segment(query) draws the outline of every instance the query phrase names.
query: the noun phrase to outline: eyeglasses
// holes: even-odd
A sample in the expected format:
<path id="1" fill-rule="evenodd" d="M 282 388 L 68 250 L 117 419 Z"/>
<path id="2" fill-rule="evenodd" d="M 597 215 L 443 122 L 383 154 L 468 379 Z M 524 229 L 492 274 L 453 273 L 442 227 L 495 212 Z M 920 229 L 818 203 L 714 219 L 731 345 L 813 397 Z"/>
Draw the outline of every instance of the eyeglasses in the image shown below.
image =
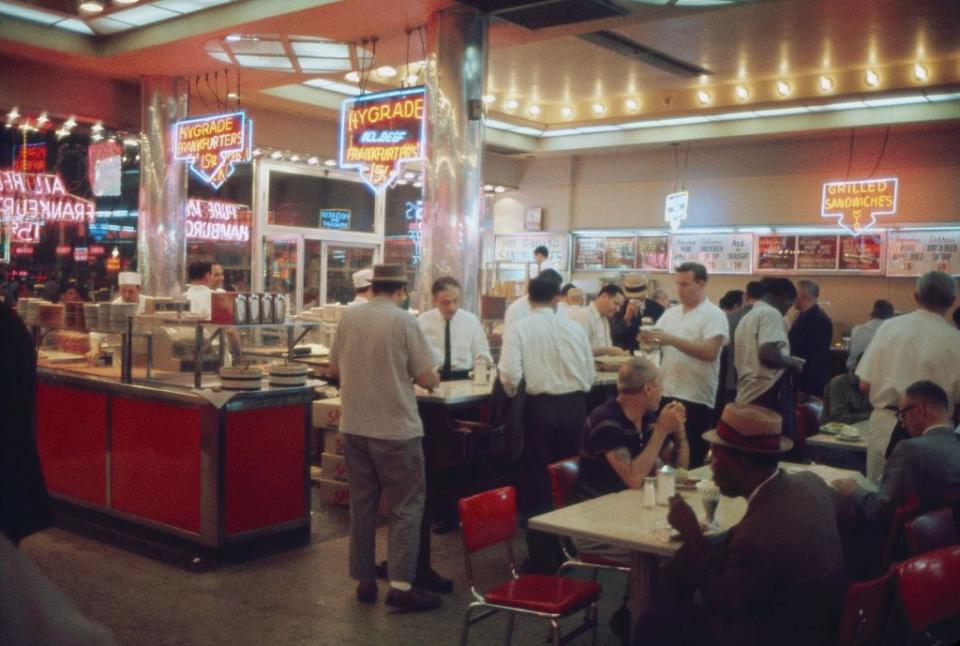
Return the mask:
<path id="1" fill-rule="evenodd" d="M 912 404 L 902 409 L 897 409 L 896 416 L 899 421 L 903 421 L 907 413 L 912 410 L 916 408 L 917 404 Z"/>

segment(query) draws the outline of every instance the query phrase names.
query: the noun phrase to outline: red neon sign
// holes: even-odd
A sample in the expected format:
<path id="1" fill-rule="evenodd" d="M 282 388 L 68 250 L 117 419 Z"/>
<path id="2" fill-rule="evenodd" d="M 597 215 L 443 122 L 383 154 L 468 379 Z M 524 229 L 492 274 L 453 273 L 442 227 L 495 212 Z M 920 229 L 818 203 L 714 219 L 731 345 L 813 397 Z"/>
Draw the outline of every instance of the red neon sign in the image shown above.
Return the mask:
<path id="1" fill-rule="evenodd" d="M 95 221 L 95 207 L 94 202 L 67 193 L 60 175 L 23 173 L 7 170 L 0 172 L 0 219 L 5 222 L 25 221 L 45 223 L 51 221 L 81 223 Z"/>
<path id="2" fill-rule="evenodd" d="M 424 87 L 419 87 L 365 95 L 345 100 L 342 106 L 339 165 L 343 168 L 358 169 L 362 178 L 375 190 L 388 187 L 398 178 L 403 163 L 423 159 L 424 122 L 426 93 Z"/>
<path id="3" fill-rule="evenodd" d="M 9 235 L 11 242 L 34 244 L 40 242 L 41 228 L 41 223 L 19 220 L 12 220 L 7 225 Z"/>
<path id="4" fill-rule="evenodd" d="M 14 155 L 13 166 L 14 171 L 30 173 L 45 173 L 47 169 L 47 147 L 45 143 L 35 143 L 16 147 Z"/>
<path id="5" fill-rule="evenodd" d="M 220 201 L 193 199 L 189 199 L 187 207 L 186 230 L 186 236 L 188 240 L 216 241 L 244 243 L 250 241 L 250 227 L 252 216 L 250 209 L 245 205 Z"/>
<path id="6" fill-rule="evenodd" d="M 234 173 L 234 165 L 252 160 L 253 123 L 242 111 L 228 114 L 211 115 L 177 122 L 173 127 L 173 144 L 176 160 L 186 162 L 190 170 L 203 181 L 217 189 Z"/>

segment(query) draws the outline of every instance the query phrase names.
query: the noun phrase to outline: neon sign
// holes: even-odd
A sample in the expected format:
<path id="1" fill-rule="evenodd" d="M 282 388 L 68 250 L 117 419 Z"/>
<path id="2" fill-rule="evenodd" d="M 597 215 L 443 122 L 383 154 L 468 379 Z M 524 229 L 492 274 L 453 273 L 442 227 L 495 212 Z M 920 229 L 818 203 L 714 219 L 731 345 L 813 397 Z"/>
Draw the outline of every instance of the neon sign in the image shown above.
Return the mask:
<path id="1" fill-rule="evenodd" d="M 326 229 L 341 230 L 349 230 L 350 226 L 351 213 L 351 209 L 321 209 L 320 212 L 321 227 Z"/>
<path id="2" fill-rule="evenodd" d="M 253 123 L 243 111 L 225 114 L 212 115 L 176 122 L 173 127 L 173 137 L 174 159 L 188 163 L 189 168 L 200 180 L 218 189 L 234 172 L 235 164 L 249 162 L 252 158 Z"/>
<path id="3" fill-rule="evenodd" d="M 47 147 L 45 143 L 34 143 L 23 146 L 16 146 L 14 149 L 13 170 L 28 173 L 45 173 L 47 169 Z"/>
<path id="4" fill-rule="evenodd" d="M 0 220 L 6 223 L 21 221 L 46 223 L 52 221 L 74 223 L 94 222 L 95 218 L 95 207 L 94 202 L 67 193 L 62 179 L 59 175 L 22 173 L 8 170 L 0 172 Z"/>
<path id="5" fill-rule="evenodd" d="M 341 115 L 339 164 L 341 168 L 359 170 L 362 179 L 376 191 L 391 186 L 399 176 L 404 163 L 423 159 L 424 124 L 426 92 L 424 86 L 365 95 L 344 100 Z"/>
<path id="6" fill-rule="evenodd" d="M 247 205 L 211 200 L 189 199 L 187 206 L 187 214 L 185 225 L 186 239 L 219 242 L 229 242 L 244 243 L 250 241 L 250 231 L 251 213 Z"/>
<path id="7" fill-rule="evenodd" d="M 821 214 L 822 218 L 836 218 L 838 225 L 853 235 L 858 235 L 874 226 L 878 216 L 894 215 L 896 213 L 898 192 L 898 177 L 876 179 L 828 182 L 824 184 L 822 189 Z"/>

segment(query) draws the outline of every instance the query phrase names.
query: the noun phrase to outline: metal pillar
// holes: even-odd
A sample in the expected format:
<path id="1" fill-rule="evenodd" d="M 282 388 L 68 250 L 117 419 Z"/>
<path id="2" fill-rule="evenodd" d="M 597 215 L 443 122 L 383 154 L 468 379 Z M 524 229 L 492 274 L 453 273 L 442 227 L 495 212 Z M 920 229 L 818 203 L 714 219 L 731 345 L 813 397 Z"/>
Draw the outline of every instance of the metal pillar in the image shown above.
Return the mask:
<path id="1" fill-rule="evenodd" d="M 181 163 L 174 161 L 171 134 L 173 123 L 188 116 L 188 82 L 182 78 L 154 76 L 141 77 L 141 124 L 139 212 L 138 227 L 138 268 L 142 278 L 144 294 L 155 296 L 174 296 L 182 292 L 186 256 L 185 223 L 187 186 L 185 166 Z"/>
<path id="2" fill-rule="evenodd" d="M 456 7 L 432 14 L 428 19 L 427 32 L 428 51 L 427 62 L 427 139 L 425 143 L 426 163 L 424 178 L 424 215 L 422 235 L 422 267 L 418 286 L 420 311 L 431 308 L 430 286 L 435 279 L 444 275 L 455 276 L 463 287 L 461 306 L 477 313 L 479 301 L 480 220 L 482 208 L 482 167 L 484 136 L 484 125 L 480 114 L 485 77 L 488 17 L 467 8 Z"/>

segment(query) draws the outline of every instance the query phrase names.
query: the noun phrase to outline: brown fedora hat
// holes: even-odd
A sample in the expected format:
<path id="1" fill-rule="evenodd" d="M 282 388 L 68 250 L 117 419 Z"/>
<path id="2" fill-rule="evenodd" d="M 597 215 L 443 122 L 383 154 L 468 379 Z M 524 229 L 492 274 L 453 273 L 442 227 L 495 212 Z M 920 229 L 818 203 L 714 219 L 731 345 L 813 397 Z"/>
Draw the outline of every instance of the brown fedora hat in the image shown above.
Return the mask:
<path id="1" fill-rule="evenodd" d="M 753 404 L 731 403 L 724 408 L 716 429 L 705 432 L 702 437 L 708 442 L 744 452 L 764 454 L 780 454 L 789 451 L 793 446 L 793 441 L 781 435 L 782 417 L 771 410 Z"/>
<path id="2" fill-rule="evenodd" d="M 378 264 L 373 266 L 373 274 L 370 280 L 371 284 L 394 283 L 407 283 L 407 276 L 402 265 L 396 264 Z"/>

